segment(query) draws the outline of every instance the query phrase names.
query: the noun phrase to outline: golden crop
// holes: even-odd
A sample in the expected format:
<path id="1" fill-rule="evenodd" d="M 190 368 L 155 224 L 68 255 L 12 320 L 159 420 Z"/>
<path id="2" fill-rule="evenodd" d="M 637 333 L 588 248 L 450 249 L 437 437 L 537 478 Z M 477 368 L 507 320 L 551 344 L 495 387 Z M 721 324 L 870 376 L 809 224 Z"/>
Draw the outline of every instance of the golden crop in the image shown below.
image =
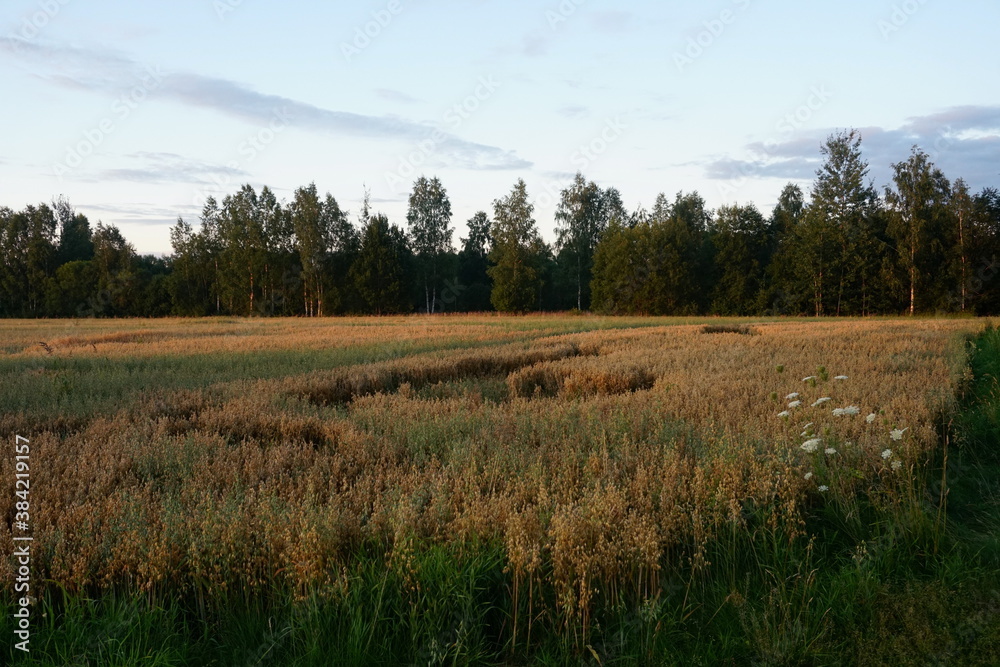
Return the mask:
<path id="1" fill-rule="evenodd" d="M 689 325 L 563 333 L 571 328 L 542 317 L 519 327 L 504 327 L 500 318 L 472 318 L 196 323 L 185 329 L 180 321 L 79 324 L 79 331 L 50 337 L 51 354 L 35 345 L 42 331 L 27 325 L 5 326 L 7 347 L 26 346 L 11 357 L 104 356 L 111 368 L 119 358 L 385 344 L 421 339 L 439 348 L 391 359 L 257 380 L 250 377 L 189 389 L 145 394 L 116 414 L 97 415 L 64 431 L 35 432 L 25 415 L 4 413 L 0 429 L 5 438 L 17 432 L 32 438 L 36 577 L 54 580 L 71 591 L 127 585 L 149 591 L 178 590 L 197 596 L 252 593 L 279 583 L 299 593 L 342 594 L 352 554 L 376 544 L 389 566 L 404 572 L 413 566 L 412 551 L 429 542 L 462 545 L 478 540 L 503 544 L 514 597 L 538 598 L 542 587 L 555 592 L 555 609 L 586 632 L 594 599 L 655 598 L 669 571 L 694 576 L 712 566 L 707 546 L 731 530 L 771 530 L 789 540 L 800 534 L 806 511 L 820 502 L 846 502 L 859 492 L 891 505 L 936 444 L 935 420 L 951 408 L 963 351 L 956 338 L 979 327 L 974 322 L 889 320 L 756 324 L 756 335 L 704 332 L 701 326 Z M 823 444 L 812 454 L 801 449 L 807 423 Z M 13 516 L 13 495 L 0 493 L 0 513 Z M 2 457 L 0 476 L 13 480 L 12 457 Z M 801 393 L 802 405 L 783 418 L 792 393 Z M 859 407 L 859 415 L 833 417 L 832 408 Z M 11 545 L 9 522 L 2 522 L 0 544 Z M 530 628 L 530 619 L 514 619 L 516 627 Z"/>

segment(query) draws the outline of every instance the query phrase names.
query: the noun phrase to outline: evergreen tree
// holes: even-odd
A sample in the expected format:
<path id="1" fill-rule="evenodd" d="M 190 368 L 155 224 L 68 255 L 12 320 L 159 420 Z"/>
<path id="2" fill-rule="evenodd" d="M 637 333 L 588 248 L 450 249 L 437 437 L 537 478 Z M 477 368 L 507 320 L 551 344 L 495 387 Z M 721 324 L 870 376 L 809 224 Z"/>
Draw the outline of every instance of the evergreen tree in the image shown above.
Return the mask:
<path id="1" fill-rule="evenodd" d="M 766 310 L 775 315 L 799 314 L 813 310 L 812 288 L 809 274 L 803 270 L 798 256 L 806 207 L 803 192 L 799 185 L 788 183 L 782 191 L 770 218 L 771 242 L 771 260 L 767 269 L 769 288 L 766 300 Z"/>
<path id="2" fill-rule="evenodd" d="M 79 317 L 94 316 L 101 314 L 93 307 L 99 294 L 97 266 L 93 260 L 76 260 L 65 263 L 58 268 L 54 277 L 50 282 L 46 297 L 47 311 L 52 315 L 62 317 Z"/>
<path id="3" fill-rule="evenodd" d="M 364 302 L 366 311 L 378 315 L 399 313 L 409 311 L 406 285 L 409 251 L 403 231 L 390 223 L 383 213 L 368 217 L 368 222 L 362 231 L 360 253 L 351 270 L 353 281 Z"/>
<path id="4" fill-rule="evenodd" d="M 490 301 L 491 281 L 488 271 L 489 267 L 489 254 L 492 242 L 490 234 L 491 222 L 486 212 L 478 211 L 468 222 L 469 235 L 461 239 L 462 248 L 458 256 L 458 269 L 457 276 L 460 292 L 457 303 L 459 310 L 478 312 L 493 309 Z"/>
<path id="5" fill-rule="evenodd" d="M 676 314 L 693 314 L 707 308 L 712 284 L 710 273 L 711 249 L 707 231 L 712 217 L 704 206 L 704 201 L 696 192 L 688 194 L 679 193 L 672 205 L 665 194 L 659 194 L 649 215 L 641 211 L 625 219 L 620 215 L 613 217 L 595 252 L 592 287 L 595 307 L 599 312 L 659 315 Z"/>
<path id="6" fill-rule="evenodd" d="M 57 250 L 57 263 L 61 265 L 73 261 L 92 259 L 94 254 L 92 238 L 92 232 L 89 221 L 86 216 L 76 213 L 66 198 L 60 198 L 53 203 L 53 207 L 59 226 L 59 238 Z"/>
<path id="7" fill-rule="evenodd" d="M 838 315 L 851 312 L 865 314 L 878 267 L 879 246 L 873 237 L 870 220 L 878 206 L 876 190 L 868 180 L 868 165 L 861 155 L 861 135 L 856 129 L 830 136 L 820 152 L 826 160 L 817 173 L 806 218 L 807 227 L 800 236 L 799 255 L 811 268 L 815 313 L 819 315 L 828 313 Z"/>
<path id="8" fill-rule="evenodd" d="M 765 271 L 770 259 L 770 228 L 764 216 L 752 204 L 745 206 L 724 206 L 717 211 L 712 226 L 711 236 L 716 266 L 712 306 L 712 313 L 727 315 L 749 315 L 759 311 L 760 298 L 765 286 Z"/>
<path id="9" fill-rule="evenodd" d="M 639 222 L 633 226 L 627 226 L 623 220 L 613 218 L 595 250 L 591 287 L 593 307 L 598 312 L 609 314 L 638 314 L 651 312 L 652 306 L 645 291 L 650 284 L 651 268 L 648 256 L 643 254 L 647 249 L 646 241 L 649 235 L 649 221 Z"/>
<path id="10" fill-rule="evenodd" d="M 491 302 L 498 311 L 524 313 L 537 307 L 541 288 L 540 261 L 543 249 L 533 216 L 533 205 L 529 202 L 524 181 L 519 179 L 508 196 L 494 201 L 494 218 L 491 230 L 493 245 L 489 255 L 491 264 L 488 272 L 493 281 Z"/>
<path id="11" fill-rule="evenodd" d="M 96 269 L 98 292 L 98 298 L 91 304 L 90 313 L 95 316 L 128 316 L 134 312 L 134 301 L 137 295 L 136 254 L 134 247 L 127 241 L 115 225 L 105 225 L 99 222 L 93 235 L 94 253 L 94 264 Z"/>
<path id="12" fill-rule="evenodd" d="M 327 258 L 325 272 L 325 301 L 328 313 L 342 313 L 358 311 L 363 307 L 350 278 L 350 269 L 360 253 L 361 242 L 358 230 L 349 220 L 346 212 L 342 210 L 336 200 L 329 193 L 324 201 L 323 214 L 326 220 L 324 226 L 329 236 L 330 248 Z M 368 196 L 366 193 L 365 206 L 367 211 Z"/>
<path id="13" fill-rule="evenodd" d="M 1000 313 L 1000 192 L 995 188 L 986 188 L 974 197 L 975 214 L 971 245 L 975 249 L 972 258 L 970 280 L 970 291 L 975 309 L 978 314 L 989 314 L 994 315 Z"/>

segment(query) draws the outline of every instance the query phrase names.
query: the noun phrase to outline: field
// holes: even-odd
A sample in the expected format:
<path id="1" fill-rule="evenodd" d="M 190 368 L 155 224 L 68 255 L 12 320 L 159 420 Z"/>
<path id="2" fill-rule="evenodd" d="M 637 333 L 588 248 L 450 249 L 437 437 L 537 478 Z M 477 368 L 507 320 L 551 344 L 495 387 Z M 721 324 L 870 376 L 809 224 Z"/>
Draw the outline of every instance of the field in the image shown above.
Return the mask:
<path id="1" fill-rule="evenodd" d="M 707 321 L 633 318 L 444 316 L 379 319 L 23 321 L 0 322 L 0 437 L 12 447 L 17 434 L 31 441 L 32 654 L 0 649 L 18 664 L 302 665 L 313 664 L 985 664 L 1000 649 L 995 462 L 983 450 L 995 435 L 997 333 L 974 320 Z M 6 554 L 15 534 L 14 455 L 0 456 L 0 543 Z M 0 563 L 5 581 L 15 581 L 18 566 L 12 553 Z M 2 630 L 11 638 L 14 596 L 6 596 Z"/>

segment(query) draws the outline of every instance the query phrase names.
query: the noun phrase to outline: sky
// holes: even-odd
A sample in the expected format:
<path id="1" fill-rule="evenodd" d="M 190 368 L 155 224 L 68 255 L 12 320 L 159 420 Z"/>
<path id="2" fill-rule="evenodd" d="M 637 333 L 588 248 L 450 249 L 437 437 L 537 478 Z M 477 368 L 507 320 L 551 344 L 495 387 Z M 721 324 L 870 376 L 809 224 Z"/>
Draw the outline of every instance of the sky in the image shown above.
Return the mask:
<path id="1" fill-rule="evenodd" d="M 341 2 L 236 0 L 5 0 L 0 11 L 0 204 L 14 209 L 64 196 L 92 221 L 117 225 L 140 253 L 170 253 L 169 229 L 180 215 L 194 224 L 207 197 L 223 198 L 247 182 L 290 202 L 296 189 L 314 182 L 356 217 L 367 187 L 374 208 L 404 227 L 409 190 L 418 176 L 440 177 L 453 205 L 456 245 L 469 219 L 525 179 L 543 238 L 552 241 L 557 194 L 579 172 L 603 187 L 617 187 L 629 209 L 652 206 L 658 193 L 699 192 L 710 207 L 754 203 L 767 215 L 788 181 L 808 190 L 822 161 L 820 146 L 833 133 L 857 127 L 872 181 L 881 191 L 891 180 L 891 167 L 918 144 L 950 179 L 964 178 L 974 190 L 1000 186 L 999 4 L 994 0 L 843 0 L 839 2 L 522 0 L 384 0 Z"/>

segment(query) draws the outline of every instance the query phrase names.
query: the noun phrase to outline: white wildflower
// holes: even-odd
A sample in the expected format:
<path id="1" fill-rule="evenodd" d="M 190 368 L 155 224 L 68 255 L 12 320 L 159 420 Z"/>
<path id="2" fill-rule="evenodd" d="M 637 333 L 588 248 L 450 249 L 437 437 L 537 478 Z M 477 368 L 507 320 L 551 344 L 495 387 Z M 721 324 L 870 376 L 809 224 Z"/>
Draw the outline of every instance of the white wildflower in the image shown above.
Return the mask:
<path id="1" fill-rule="evenodd" d="M 803 429 L 809 430 L 814 424 L 814 422 L 810 422 L 803 426 Z"/>
<path id="2" fill-rule="evenodd" d="M 883 451 L 881 455 L 883 459 L 888 460 L 892 455 L 892 451 L 891 449 L 887 449 Z"/>
<path id="3" fill-rule="evenodd" d="M 890 433 L 890 437 L 895 441 L 900 441 L 902 438 L 905 432 L 909 427 L 899 430 L 901 429 L 895 429 Z"/>
<path id="4" fill-rule="evenodd" d="M 835 409 L 833 414 L 836 416 L 855 416 L 860 413 L 860 409 L 856 406 L 847 406 L 849 407 Z"/>
<path id="5" fill-rule="evenodd" d="M 809 453 L 813 453 L 817 451 L 822 440 L 818 438 L 814 438 L 807 441 L 801 445 L 801 449 Z"/>
<path id="6" fill-rule="evenodd" d="M 834 448 L 830 447 L 825 449 L 825 454 L 829 455 L 833 455 L 837 454 L 837 450 Z"/>
<path id="7" fill-rule="evenodd" d="M 801 406 L 802 402 L 798 400 L 794 400 L 796 401 L 791 402 L 788 407 L 792 409 L 799 408 L 797 407 Z"/>
<path id="8" fill-rule="evenodd" d="M 803 382 L 808 382 L 817 379 L 816 376 L 810 376 L 802 379 Z"/>
<path id="9" fill-rule="evenodd" d="M 866 417 L 867 423 L 872 424 L 877 418 L 877 417 L 876 413 L 871 413 Z"/>
<path id="10" fill-rule="evenodd" d="M 817 399 L 812 405 L 812 407 L 817 407 L 821 405 L 832 400 L 832 398 L 828 397 L 824 397 Z"/>
<path id="11" fill-rule="evenodd" d="M 833 416 L 838 417 L 844 416 L 846 414 L 844 409 L 842 408 L 835 408 L 833 411 Z"/>
<path id="12" fill-rule="evenodd" d="M 894 460 L 893 462 L 892 460 L 891 466 L 893 470 L 898 470 L 903 466 L 902 461 L 898 460 Z"/>
<path id="13" fill-rule="evenodd" d="M 829 487 L 826 485 L 822 485 L 817 489 L 821 492 L 825 492 L 829 491 Z"/>
<path id="14" fill-rule="evenodd" d="M 780 418 L 787 418 L 791 416 L 791 413 L 788 411 L 784 411 L 776 415 Z"/>
<path id="15" fill-rule="evenodd" d="M 849 379 L 849 377 L 844 375 L 840 375 L 835 377 L 834 380 L 839 381 L 845 381 Z"/>
<path id="16" fill-rule="evenodd" d="M 808 481 L 809 480 L 814 476 L 814 473 L 810 472 L 809 472 L 805 474 L 804 479 Z"/>
<path id="17" fill-rule="evenodd" d="M 800 395 L 797 391 L 786 396 L 786 400 L 792 401 L 797 399 L 801 396 Z"/>

